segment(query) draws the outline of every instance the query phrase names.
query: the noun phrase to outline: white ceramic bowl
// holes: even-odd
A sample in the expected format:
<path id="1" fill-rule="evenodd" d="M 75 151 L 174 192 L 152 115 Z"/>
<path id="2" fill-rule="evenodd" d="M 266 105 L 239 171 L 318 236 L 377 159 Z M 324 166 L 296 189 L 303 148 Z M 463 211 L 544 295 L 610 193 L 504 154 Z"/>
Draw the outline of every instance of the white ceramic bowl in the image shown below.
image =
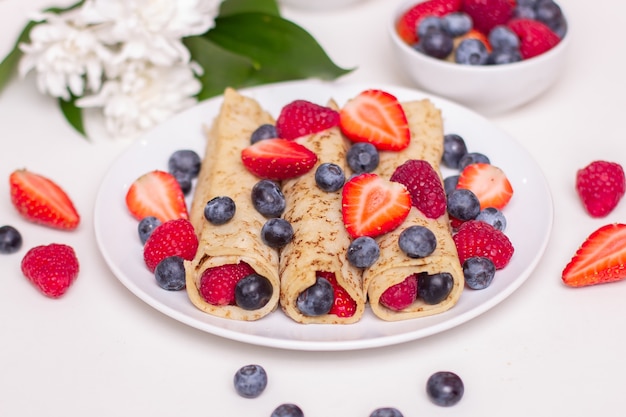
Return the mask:
<path id="1" fill-rule="evenodd" d="M 363 0 L 279 0 L 279 3 L 290 6 L 296 8 L 305 10 L 318 11 L 330 10 L 343 8 L 359 2 Z"/>
<path id="2" fill-rule="evenodd" d="M 565 68 L 566 53 L 571 35 L 567 34 L 555 47 L 545 53 L 530 59 L 510 64 L 483 66 L 462 65 L 433 58 L 415 50 L 401 39 L 395 29 L 396 22 L 407 9 L 420 2 L 419 0 L 405 0 L 400 2 L 388 24 L 388 30 L 398 63 L 416 84 L 421 89 L 450 99 L 486 115 L 501 114 L 532 101 L 548 89 L 562 74 Z"/>

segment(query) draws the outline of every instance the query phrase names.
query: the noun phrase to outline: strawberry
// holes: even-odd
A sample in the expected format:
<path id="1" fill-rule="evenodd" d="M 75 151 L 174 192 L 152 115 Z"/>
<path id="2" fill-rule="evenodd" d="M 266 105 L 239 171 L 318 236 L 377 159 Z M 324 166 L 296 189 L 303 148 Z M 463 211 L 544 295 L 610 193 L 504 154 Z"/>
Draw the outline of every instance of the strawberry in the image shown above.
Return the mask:
<path id="1" fill-rule="evenodd" d="M 513 8 L 509 0 L 464 0 L 463 7 L 463 11 L 467 13 L 472 19 L 474 28 L 487 35 L 495 26 L 507 23 L 511 18 L 513 14 Z"/>
<path id="2" fill-rule="evenodd" d="M 390 309 L 398 311 L 402 310 L 411 305 L 416 300 L 418 291 L 417 288 L 417 275 L 414 274 L 408 277 L 403 281 L 388 288 L 384 291 L 380 298 L 380 303 Z"/>
<path id="3" fill-rule="evenodd" d="M 279 181 L 300 176 L 311 170 L 317 161 L 316 154 L 304 146 L 296 142 L 281 138 L 273 138 L 260 141 L 244 149 L 241 154 L 241 158 L 244 165 L 251 173 L 261 178 Z"/>
<path id="4" fill-rule="evenodd" d="M 316 276 L 324 278 L 330 282 L 334 291 L 334 302 L 328 314 L 333 314 L 339 317 L 351 317 L 355 314 L 357 305 L 354 300 L 343 287 L 339 286 L 335 274 L 331 272 L 319 271 Z"/>
<path id="5" fill-rule="evenodd" d="M 364 173 L 354 177 L 344 185 L 342 193 L 342 214 L 345 227 L 349 234 L 354 238 L 362 236 L 375 237 L 386 233 L 398 227 L 407 216 L 411 208 L 411 197 L 405 186 L 399 183 L 388 181 L 372 173 Z"/>
<path id="6" fill-rule="evenodd" d="M 140 220 L 149 216 L 154 216 L 163 223 L 167 221 L 180 218 L 187 219 L 188 213 L 183 193 L 178 182 L 174 176 L 167 172 L 159 170 L 155 170 L 142 175 L 133 182 L 127 192 L 126 197 L 126 204 L 130 212 L 136 219 Z"/>
<path id="7" fill-rule="evenodd" d="M 64 190 L 53 181 L 43 176 L 24 169 L 18 169 L 11 173 L 9 179 L 11 201 L 14 206 L 23 217 L 32 222 L 54 228 L 65 230 L 73 230 L 77 228 L 80 222 L 80 217 L 71 200 Z"/>
<path id="8" fill-rule="evenodd" d="M 198 241 L 193 227 L 188 219 L 180 219 L 168 220 L 156 228 L 148 238 L 144 246 L 144 260 L 148 269 L 153 273 L 159 262 L 168 257 L 176 255 L 181 257 L 186 260 L 190 260 L 194 258 L 198 247 Z"/>
<path id="9" fill-rule="evenodd" d="M 201 295 L 209 304 L 221 306 L 226 305 L 235 305 L 235 289 L 236 285 L 240 280 L 249 275 L 255 273 L 254 269 L 248 264 L 244 262 L 236 264 L 227 264 L 220 266 L 208 268 L 202 274 L 200 281 L 199 291 Z"/>
<path id="10" fill-rule="evenodd" d="M 428 161 L 422 160 L 408 160 L 396 168 L 390 179 L 392 181 L 398 182 L 404 185 L 408 190 L 411 196 L 412 204 L 427 217 L 435 219 L 446 213 L 446 197 L 442 182 L 438 174 Z"/>
<path id="11" fill-rule="evenodd" d="M 282 108 L 276 123 L 277 136 L 284 139 L 292 140 L 299 137 L 323 131 L 339 124 L 339 114 L 336 110 L 304 100 L 295 100 Z"/>
<path id="12" fill-rule="evenodd" d="M 65 294 L 68 289 L 78 276 L 79 270 L 79 263 L 73 248 L 67 245 L 54 243 L 53 244 L 38 246 L 32 248 L 26 253 L 21 262 L 21 270 L 25 277 L 30 281 L 45 295 L 52 298 L 58 298 Z"/>
<path id="13" fill-rule="evenodd" d="M 623 280 L 626 276 L 625 262 L 626 256 L 626 224 L 615 223 L 603 226 L 592 233 L 583 243 L 562 272 L 562 280 L 566 285 L 574 287 L 586 286 Z"/>
<path id="14" fill-rule="evenodd" d="M 418 42 L 417 28 L 422 19 L 428 16 L 442 16 L 451 12 L 460 10 L 463 0 L 429 0 L 417 4 L 405 12 L 400 18 L 396 24 L 396 29 L 400 37 L 409 44 L 414 44 Z"/>
<path id="15" fill-rule="evenodd" d="M 466 166 L 460 174 L 459 179 L 457 184 L 457 188 L 468 189 L 474 193 L 480 202 L 481 209 L 489 207 L 500 209 L 504 208 L 510 201 L 514 192 L 511 184 L 503 171 L 499 168 L 493 165 L 486 163 L 475 163 Z"/>
<path id="16" fill-rule="evenodd" d="M 514 252 L 514 247 L 506 235 L 489 224 L 479 220 L 470 220 L 461 224 L 457 232 L 453 237 L 459 257 L 460 263 L 463 264 L 466 259 L 473 257 L 485 257 L 491 259 L 497 269 L 502 269 L 508 264 Z"/>
<path id="17" fill-rule="evenodd" d="M 604 161 L 594 161 L 582 169 L 578 170 L 576 177 L 576 189 L 586 211 L 593 217 L 605 217 L 615 208 L 623 196 L 626 190 L 626 183 L 625 176 L 622 166 L 616 163 Z"/>
<path id="18" fill-rule="evenodd" d="M 541 22 L 533 19 L 520 18 L 509 21 L 507 25 L 520 38 L 520 53 L 523 59 L 528 59 L 541 54 L 551 49 L 559 43 L 560 39 L 548 26 Z"/>
<path id="19" fill-rule="evenodd" d="M 396 97 L 382 90 L 369 89 L 362 92 L 347 102 L 340 111 L 340 128 L 347 137 L 354 142 L 370 142 L 379 150 L 399 151 L 407 147 L 410 141 L 410 133 L 405 112 Z"/>

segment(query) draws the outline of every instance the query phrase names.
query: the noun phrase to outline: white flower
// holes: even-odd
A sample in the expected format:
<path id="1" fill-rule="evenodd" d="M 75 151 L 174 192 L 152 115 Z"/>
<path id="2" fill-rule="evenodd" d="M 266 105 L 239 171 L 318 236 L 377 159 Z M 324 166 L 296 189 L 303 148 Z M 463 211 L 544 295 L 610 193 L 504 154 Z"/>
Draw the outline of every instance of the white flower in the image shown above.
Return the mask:
<path id="1" fill-rule="evenodd" d="M 114 78 L 109 78 L 103 85 L 101 91 L 97 94 L 79 99 L 76 103 L 78 107 L 102 107 L 107 130 L 116 137 L 132 137 L 144 131 L 165 120 L 175 113 L 196 104 L 195 96 L 201 89 L 202 85 L 195 76 L 192 66 L 179 64 L 167 67 L 157 66 L 145 60 L 126 62 L 119 66 L 119 74 Z"/>

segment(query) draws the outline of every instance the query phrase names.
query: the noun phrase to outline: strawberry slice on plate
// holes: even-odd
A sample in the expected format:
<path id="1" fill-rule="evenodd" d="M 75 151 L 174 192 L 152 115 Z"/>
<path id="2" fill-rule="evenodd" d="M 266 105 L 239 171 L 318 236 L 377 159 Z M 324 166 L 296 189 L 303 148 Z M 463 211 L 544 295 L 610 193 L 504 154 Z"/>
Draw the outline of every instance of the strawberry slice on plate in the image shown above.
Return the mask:
<path id="1" fill-rule="evenodd" d="M 562 281 L 567 285 L 573 287 L 579 287 L 618 281 L 626 278 L 626 224 L 616 223 L 602 226 L 591 234 L 583 243 L 562 272 Z"/>
<path id="2" fill-rule="evenodd" d="M 486 163 L 473 163 L 464 168 L 459 177 L 457 188 L 470 190 L 475 194 L 480 203 L 481 209 L 489 207 L 500 209 L 504 208 L 510 201 L 514 193 L 513 188 L 505 173 L 499 168 L 493 165 Z"/>
<path id="3" fill-rule="evenodd" d="M 184 195 L 178 182 L 174 176 L 167 172 L 159 170 L 155 170 L 142 175 L 132 183 L 126 195 L 126 203 L 130 212 L 136 219 L 140 220 L 149 216 L 154 216 L 163 223 L 167 221 L 181 218 L 188 219 L 188 213 L 185 200 Z"/>
<path id="4" fill-rule="evenodd" d="M 370 89 L 362 92 L 347 102 L 340 111 L 340 117 L 339 121 L 342 132 L 353 142 L 368 142 L 374 145 L 379 150 L 399 151 L 407 147 L 410 141 L 410 132 L 405 112 L 396 97 L 382 90 Z"/>
<path id="5" fill-rule="evenodd" d="M 405 186 L 399 183 L 386 180 L 373 173 L 365 173 L 354 177 L 344 185 L 342 193 L 342 214 L 345 227 L 349 234 L 354 238 L 362 236 L 376 237 L 391 231 L 398 227 L 408 215 L 411 208 L 411 197 Z"/>
<path id="6" fill-rule="evenodd" d="M 317 161 L 316 154 L 304 146 L 296 142 L 282 138 L 273 138 L 260 141 L 244 149 L 241 154 L 242 161 L 245 167 L 252 173 L 261 178 L 279 181 L 300 176 L 311 170 Z"/>

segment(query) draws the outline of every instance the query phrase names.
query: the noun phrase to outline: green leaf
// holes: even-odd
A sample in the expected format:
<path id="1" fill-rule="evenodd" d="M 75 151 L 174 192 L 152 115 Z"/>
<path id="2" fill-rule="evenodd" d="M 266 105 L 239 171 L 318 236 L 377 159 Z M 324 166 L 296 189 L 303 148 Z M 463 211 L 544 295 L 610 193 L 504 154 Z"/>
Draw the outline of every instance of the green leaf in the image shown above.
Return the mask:
<path id="1" fill-rule="evenodd" d="M 83 118 L 83 114 L 82 109 L 75 105 L 76 97 L 73 97 L 68 101 L 61 99 L 58 100 L 60 108 L 65 118 L 72 127 L 81 135 L 87 139 L 87 136 L 84 127 Z"/>
<path id="2" fill-rule="evenodd" d="M 223 17 L 224 16 L 248 12 L 259 12 L 279 16 L 280 14 L 276 0 L 226 0 L 221 4 L 219 16 Z"/>

